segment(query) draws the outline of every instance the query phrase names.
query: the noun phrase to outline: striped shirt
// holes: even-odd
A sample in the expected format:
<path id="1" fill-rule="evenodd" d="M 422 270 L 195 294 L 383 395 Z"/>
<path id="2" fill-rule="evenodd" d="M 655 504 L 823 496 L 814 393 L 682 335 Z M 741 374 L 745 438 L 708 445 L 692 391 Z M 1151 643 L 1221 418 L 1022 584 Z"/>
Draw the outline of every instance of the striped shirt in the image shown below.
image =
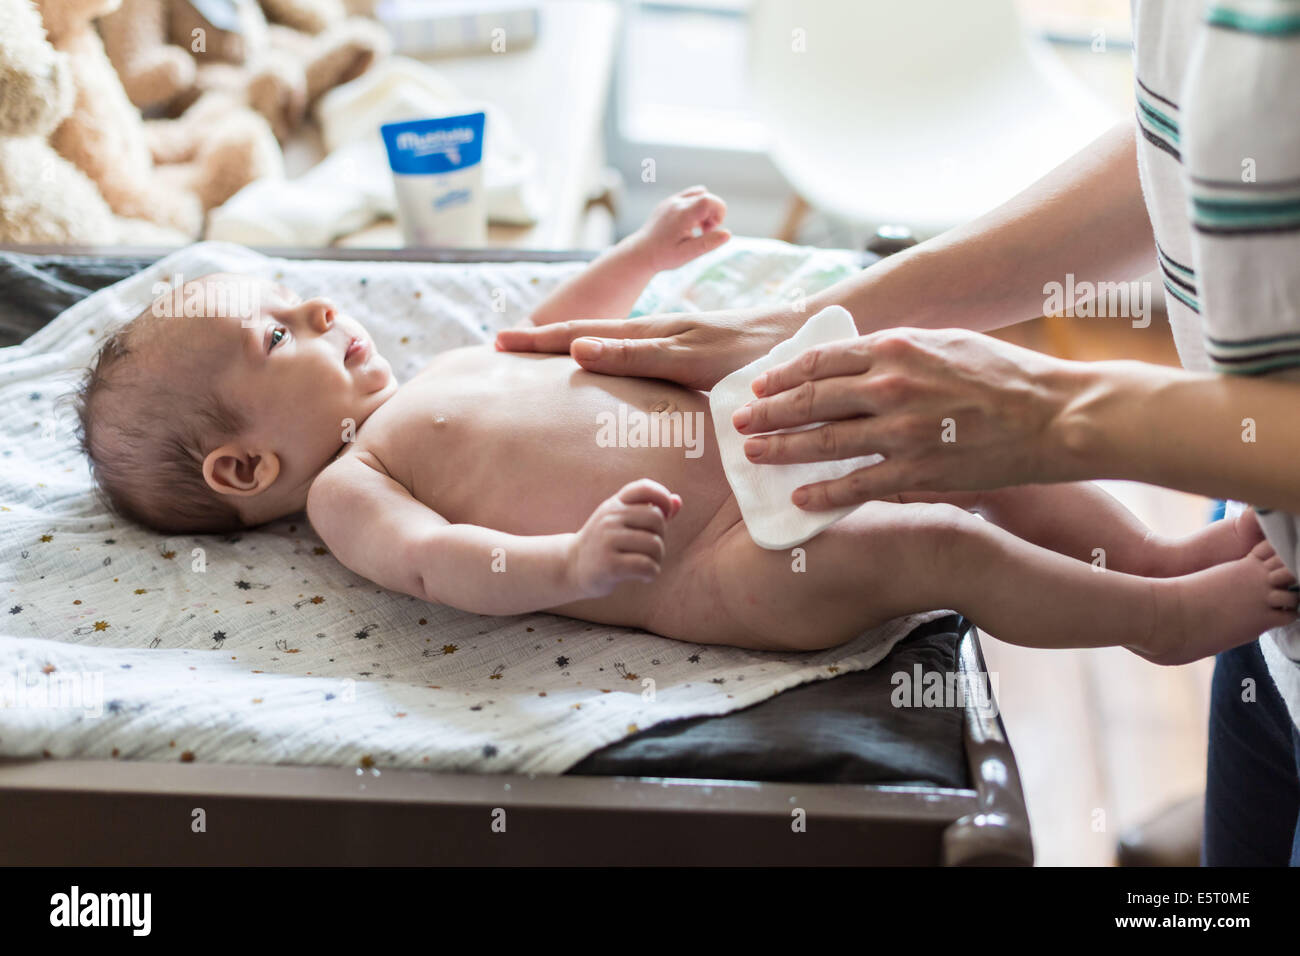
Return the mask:
<path id="1" fill-rule="evenodd" d="M 1272 375 L 1300 381 L 1300 0 L 1133 0 L 1139 174 L 1156 236 L 1158 264 L 1178 353 L 1185 368 L 1236 375 Z M 1294 721 L 1300 726 L 1300 624 L 1269 632 L 1260 639 L 1265 658 Z M 1288 513 L 1257 509 L 1267 538 L 1293 573 L 1300 567 L 1300 519 Z M 1241 423 L 1241 440 L 1251 433 L 1248 421 Z"/>

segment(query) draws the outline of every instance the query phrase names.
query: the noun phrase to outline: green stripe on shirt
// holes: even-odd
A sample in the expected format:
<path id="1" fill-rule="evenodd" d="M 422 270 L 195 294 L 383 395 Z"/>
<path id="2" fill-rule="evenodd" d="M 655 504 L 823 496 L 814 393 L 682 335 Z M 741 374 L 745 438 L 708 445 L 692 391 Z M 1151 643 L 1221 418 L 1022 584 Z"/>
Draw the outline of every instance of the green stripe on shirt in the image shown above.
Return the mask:
<path id="1" fill-rule="evenodd" d="M 1257 376 L 1285 369 L 1300 367 L 1300 353 L 1293 355 L 1279 357 L 1254 363 L 1242 363 L 1226 364 L 1218 362 L 1211 355 L 1209 359 L 1212 370 L 1220 373 L 1243 376 Z"/>
<path id="2" fill-rule="evenodd" d="M 1206 25 L 1247 33 L 1269 36 L 1286 36 L 1300 33 L 1300 10 L 1295 9 L 1294 5 L 1276 5 L 1279 12 L 1264 14 L 1251 13 L 1218 4 L 1212 4 L 1206 12 Z"/>
<path id="3" fill-rule="evenodd" d="M 1138 100 L 1138 106 L 1143 119 L 1155 131 L 1168 137 L 1173 144 L 1179 144 L 1179 132 L 1177 123 L 1167 115 L 1152 105 L 1139 95 Z"/>
<path id="4" fill-rule="evenodd" d="M 1293 199 L 1279 200 L 1270 200 L 1266 198 L 1236 199 L 1217 198 L 1209 199 L 1193 196 L 1191 200 L 1191 219 L 1196 228 L 1238 231 L 1273 230 L 1300 228 L 1300 200 Z"/>

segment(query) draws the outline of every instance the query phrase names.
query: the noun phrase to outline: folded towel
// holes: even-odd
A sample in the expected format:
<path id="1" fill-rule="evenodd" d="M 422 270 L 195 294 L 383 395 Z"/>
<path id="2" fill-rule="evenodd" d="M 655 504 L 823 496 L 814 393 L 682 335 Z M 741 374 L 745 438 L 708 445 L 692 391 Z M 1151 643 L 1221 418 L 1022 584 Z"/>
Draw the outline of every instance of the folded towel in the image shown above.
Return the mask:
<path id="1" fill-rule="evenodd" d="M 738 433 L 732 424 L 732 413 L 755 398 L 751 385 L 760 374 L 815 346 L 859 335 L 849 312 L 840 306 L 830 306 L 811 317 L 793 337 L 777 344 L 769 353 L 727 376 L 715 386 L 710 395 L 710 405 L 725 472 L 739 504 L 745 524 L 754 542 L 764 549 L 783 550 L 803 543 L 857 508 L 850 506 L 819 512 L 804 511 L 793 504 L 790 495 L 801 485 L 838 478 L 883 460 L 879 454 L 835 461 L 779 465 L 751 463 L 744 453 L 743 444 L 749 436 Z"/>

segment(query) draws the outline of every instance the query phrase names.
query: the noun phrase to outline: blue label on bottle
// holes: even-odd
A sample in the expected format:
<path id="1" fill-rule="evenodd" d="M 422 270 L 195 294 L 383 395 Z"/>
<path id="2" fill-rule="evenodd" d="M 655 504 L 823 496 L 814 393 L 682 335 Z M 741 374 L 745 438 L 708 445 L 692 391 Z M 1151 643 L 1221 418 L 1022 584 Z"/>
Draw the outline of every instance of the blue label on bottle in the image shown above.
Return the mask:
<path id="1" fill-rule="evenodd" d="M 485 112 L 464 115 L 390 123 L 381 126 L 392 172 L 399 174 L 414 175 L 445 173 L 476 165 L 481 162 Z"/>

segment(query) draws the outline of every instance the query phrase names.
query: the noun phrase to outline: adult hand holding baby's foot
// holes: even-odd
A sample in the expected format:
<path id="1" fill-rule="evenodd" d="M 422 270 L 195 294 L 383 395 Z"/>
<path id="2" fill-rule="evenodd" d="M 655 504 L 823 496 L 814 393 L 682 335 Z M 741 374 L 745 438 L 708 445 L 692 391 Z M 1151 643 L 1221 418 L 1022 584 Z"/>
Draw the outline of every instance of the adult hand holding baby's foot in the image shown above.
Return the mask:
<path id="1" fill-rule="evenodd" d="M 638 243 L 645 251 L 655 271 L 677 268 L 695 258 L 724 244 L 732 235 L 721 226 L 726 214 L 726 203 L 703 186 L 694 186 L 672 196 L 658 204 L 636 235 Z"/>
<path id="2" fill-rule="evenodd" d="M 606 596 L 621 582 L 627 580 L 650 582 L 659 574 L 665 551 L 664 537 L 667 522 L 681 509 L 681 499 L 654 480 L 642 479 L 626 485 L 616 494 L 598 506 L 576 536 L 569 555 L 569 574 L 578 591 L 588 598 Z"/>

